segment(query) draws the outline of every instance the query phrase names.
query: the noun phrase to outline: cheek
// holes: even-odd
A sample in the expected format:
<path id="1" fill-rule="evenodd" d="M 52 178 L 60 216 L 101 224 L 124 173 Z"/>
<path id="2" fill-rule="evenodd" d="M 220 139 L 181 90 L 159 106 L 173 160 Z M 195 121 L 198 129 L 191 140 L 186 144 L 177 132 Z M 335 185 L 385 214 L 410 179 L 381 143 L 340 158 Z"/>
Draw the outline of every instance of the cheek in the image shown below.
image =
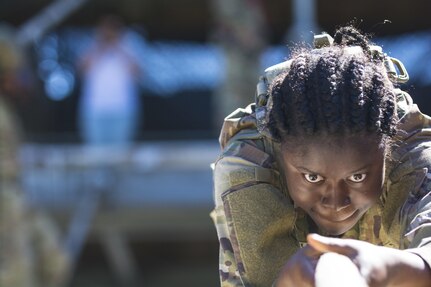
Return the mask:
<path id="1" fill-rule="evenodd" d="M 378 199 L 381 195 L 383 190 L 383 187 L 382 180 L 379 178 L 372 182 L 371 183 L 365 195 L 369 202 L 374 202 L 378 200 Z"/>
<path id="2" fill-rule="evenodd" d="M 382 193 L 383 188 L 381 179 L 380 178 L 376 178 L 374 179 L 364 186 L 357 190 L 352 190 L 350 193 L 351 198 L 353 202 L 360 206 L 369 206 L 373 204 L 378 200 Z"/>
<path id="3" fill-rule="evenodd" d="M 295 184 L 294 182 L 290 182 L 290 184 L 288 184 L 288 188 L 289 194 L 291 198 L 295 203 L 295 204 L 304 209 L 307 209 L 307 207 L 313 206 L 317 200 L 318 202 L 319 200 L 319 192 L 316 190 L 310 190 L 310 187 L 300 183 Z"/>

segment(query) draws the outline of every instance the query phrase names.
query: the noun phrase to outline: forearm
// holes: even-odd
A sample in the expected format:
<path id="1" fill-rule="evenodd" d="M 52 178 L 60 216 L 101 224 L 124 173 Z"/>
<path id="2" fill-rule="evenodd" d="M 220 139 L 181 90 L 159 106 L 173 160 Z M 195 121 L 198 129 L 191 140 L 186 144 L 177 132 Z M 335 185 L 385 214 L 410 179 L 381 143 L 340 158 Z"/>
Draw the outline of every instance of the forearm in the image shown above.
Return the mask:
<path id="1" fill-rule="evenodd" d="M 393 259 L 388 262 L 388 282 L 387 286 L 395 286 L 399 287 L 404 286 L 427 287 L 431 287 L 431 272 L 430 268 L 426 262 L 418 255 L 414 253 L 408 251 L 402 250 L 397 250 L 393 249 L 391 252 L 394 254 Z"/>

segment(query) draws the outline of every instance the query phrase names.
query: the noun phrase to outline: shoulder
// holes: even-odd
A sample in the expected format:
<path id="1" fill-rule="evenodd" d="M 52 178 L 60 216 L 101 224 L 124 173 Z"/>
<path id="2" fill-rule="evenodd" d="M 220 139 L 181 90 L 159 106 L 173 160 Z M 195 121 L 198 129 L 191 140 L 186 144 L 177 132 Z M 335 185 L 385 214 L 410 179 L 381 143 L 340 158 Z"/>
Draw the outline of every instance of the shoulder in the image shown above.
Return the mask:
<path id="1" fill-rule="evenodd" d="M 416 104 L 414 104 L 410 96 L 404 92 L 400 91 L 397 95 L 397 107 L 400 120 L 398 128 L 399 130 L 394 141 L 393 147 L 391 152 L 390 165 L 388 177 L 391 182 L 397 182 L 407 175 L 418 172 L 423 173 L 424 168 L 431 168 L 431 117 L 421 112 Z"/>
<path id="2" fill-rule="evenodd" d="M 243 134 L 249 131 L 248 137 L 252 138 L 256 138 L 261 137 L 257 131 L 257 127 L 255 113 L 255 105 L 251 104 L 245 108 L 238 108 L 224 119 L 223 125 L 220 133 L 219 140 L 220 145 L 223 151 L 229 141 L 240 132 Z"/>
<path id="3" fill-rule="evenodd" d="M 214 164 L 214 179 L 217 188 L 224 191 L 230 188 L 248 182 L 266 182 L 278 186 L 278 170 L 274 155 L 274 149 L 276 149 L 277 143 L 259 133 L 256 126 L 256 120 L 252 104 L 245 109 L 238 109 L 226 118 L 223 125 L 219 140 L 222 151 L 219 157 Z"/>
<path id="4" fill-rule="evenodd" d="M 399 128 L 398 138 L 402 140 L 410 140 L 411 136 L 413 136 L 424 129 L 428 129 L 431 128 L 431 117 L 421 112 L 419 108 L 413 101 L 413 100 L 409 94 L 399 89 L 396 89 L 397 105 L 397 111 L 399 119 L 398 130 Z M 427 138 L 430 139 L 431 137 Z"/>
<path id="5" fill-rule="evenodd" d="M 393 185 L 396 183 L 402 185 L 406 185 L 404 189 L 410 189 L 407 191 L 412 191 L 417 190 L 424 178 L 427 172 L 426 170 L 431 168 L 431 117 L 422 113 L 418 107 L 413 101 L 409 94 L 400 90 L 396 90 L 397 100 L 397 110 L 399 118 L 398 131 L 395 137 L 388 162 L 387 175 L 388 182 Z M 410 182 L 407 184 L 401 184 L 404 182 Z"/>
<path id="6" fill-rule="evenodd" d="M 386 190 L 382 196 L 384 207 L 383 221 L 389 224 L 388 226 L 397 226 L 401 228 L 402 233 L 409 230 L 413 218 L 423 211 L 422 207 L 424 203 L 429 201 L 429 195 L 431 188 L 431 117 L 422 113 L 407 93 L 399 91 L 397 94 L 397 107 L 400 120 L 397 134 L 393 146 L 389 161 L 388 159 Z M 399 217 L 395 215 L 399 211 Z"/>

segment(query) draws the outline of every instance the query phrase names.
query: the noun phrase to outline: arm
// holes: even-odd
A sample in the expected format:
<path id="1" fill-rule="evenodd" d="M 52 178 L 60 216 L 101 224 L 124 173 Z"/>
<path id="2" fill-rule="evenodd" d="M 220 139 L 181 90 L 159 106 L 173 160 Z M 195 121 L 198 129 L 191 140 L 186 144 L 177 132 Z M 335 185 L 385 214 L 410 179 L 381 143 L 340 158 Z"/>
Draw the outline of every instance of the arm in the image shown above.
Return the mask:
<path id="1" fill-rule="evenodd" d="M 271 286 L 275 279 L 280 269 L 286 261 L 298 248 L 298 243 L 294 235 L 295 212 L 293 206 L 286 195 L 282 193 L 278 173 L 271 165 L 269 156 L 259 148 L 259 142 L 240 140 L 229 142 L 222 156 L 216 163 L 214 169 L 214 197 L 218 214 L 222 214 L 226 222 L 225 226 L 226 238 L 230 240 L 239 275 L 244 286 Z"/>
<path id="2" fill-rule="evenodd" d="M 275 279 L 280 269 L 287 260 L 298 248 L 298 243 L 293 233 L 295 217 L 295 212 L 293 207 L 286 197 L 275 187 L 277 183 L 271 184 L 271 180 L 277 177 L 273 170 L 261 167 L 242 158 L 231 156 L 225 156 L 216 163 L 214 174 L 214 186 L 216 209 L 219 213 L 224 212 L 226 238 L 230 241 L 241 281 L 246 286 L 271 286 Z"/>
<path id="3" fill-rule="evenodd" d="M 354 282 L 358 286 L 395 286 L 400 287 L 405 286 L 426 287 L 431 285 L 431 273 L 429 268 L 422 258 L 408 251 L 379 246 L 358 240 L 333 238 L 320 236 L 314 233 L 307 238 L 308 246 L 302 249 L 308 248 L 314 252 L 298 251 L 286 264 L 279 276 L 276 287 L 311 286 L 325 287 L 330 286 L 351 286 Z M 327 256 L 334 253 L 342 255 L 338 257 L 331 256 Z M 349 281 L 353 281 L 346 285 L 339 285 Z M 332 273 L 324 270 L 334 270 Z"/>
<path id="4" fill-rule="evenodd" d="M 218 238 L 220 244 L 219 255 L 219 270 L 220 282 L 222 287 L 229 287 L 244 286 L 240 278 L 237 263 L 235 259 L 234 253 L 231 241 L 229 235 L 227 223 L 223 208 L 223 206 L 217 206 L 211 214 L 213 220 L 217 230 Z"/>
<path id="5" fill-rule="evenodd" d="M 381 246 L 377 246 L 366 242 L 356 240 L 348 239 L 329 238 L 316 235 L 309 235 L 308 239 L 308 243 L 320 252 L 324 253 L 329 252 L 335 252 L 349 257 L 355 264 L 358 268 L 360 273 L 370 286 L 426 286 L 430 286 L 431 282 L 431 273 L 429 267 L 421 257 L 406 250 L 400 250 Z"/>
<path id="6" fill-rule="evenodd" d="M 429 165 L 423 169 L 424 176 L 422 182 L 416 190 L 410 194 L 409 198 L 403 206 L 400 213 L 401 225 L 401 230 L 403 231 L 403 235 L 402 247 L 406 248 L 404 252 L 405 259 L 409 257 L 417 261 L 423 269 L 427 270 L 429 283 L 431 280 L 431 273 L 430 269 L 431 265 L 431 165 Z M 429 148 L 420 153 L 423 154 L 430 154 L 429 156 L 424 157 L 429 159 L 431 156 Z M 421 274 L 415 274 L 420 277 Z"/>
<path id="7" fill-rule="evenodd" d="M 222 248 L 221 257 L 222 267 L 226 257 L 233 258 L 236 265 L 232 274 L 240 276 L 241 286 L 271 286 L 275 280 L 280 270 L 289 257 L 293 255 L 299 247 L 295 234 L 295 227 L 296 213 L 293 205 L 288 196 L 281 177 L 278 172 L 278 168 L 274 155 L 274 151 L 277 147 L 275 143 L 260 134 L 256 128 L 256 120 L 253 111 L 253 105 L 243 109 L 239 109 L 226 118 L 220 137 L 220 142 L 223 152 L 214 165 L 214 197 L 216 208 L 214 215 L 220 215 L 225 223 L 217 225 L 220 221 L 214 220 L 221 239 L 225 233 L 228 240 L 220 242 L 220 245 L 232 246 L 233 252 L 228 253 Z"/>

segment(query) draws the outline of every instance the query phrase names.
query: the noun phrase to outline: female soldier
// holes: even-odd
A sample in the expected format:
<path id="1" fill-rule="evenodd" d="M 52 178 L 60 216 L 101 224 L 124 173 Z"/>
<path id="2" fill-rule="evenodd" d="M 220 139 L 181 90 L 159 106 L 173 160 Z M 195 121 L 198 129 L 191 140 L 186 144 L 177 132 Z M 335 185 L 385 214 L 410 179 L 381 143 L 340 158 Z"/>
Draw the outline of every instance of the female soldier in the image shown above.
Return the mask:
<path id="1" fill-rule="evenodd" d="M 226 118 L 220 137 L 223 152 L 214 165 L 215 207 L 212 216 L 216 226 L 220 243 L 220 272 L 221 286 L 314 286 L 315 268 L 320 256 L 327 251 L 345 255 L 358 267 L 359 273 L 370 286 L 431 286 L 431 128 L 431 118 L 421 113 L 408 94 L 398 89 L 393 85 L 408 78 L 400 62 L 382 53 L 380 47 L 372 46 L 365 36 L 352 27 L 342 27 L 336 33 L 333 40 L 328 35 L 326 44 L 316 43 L 320 48 L 299 50 L 287 61 L 268 69 L 258 85 L 256 104 L 238 110 Z"/>

